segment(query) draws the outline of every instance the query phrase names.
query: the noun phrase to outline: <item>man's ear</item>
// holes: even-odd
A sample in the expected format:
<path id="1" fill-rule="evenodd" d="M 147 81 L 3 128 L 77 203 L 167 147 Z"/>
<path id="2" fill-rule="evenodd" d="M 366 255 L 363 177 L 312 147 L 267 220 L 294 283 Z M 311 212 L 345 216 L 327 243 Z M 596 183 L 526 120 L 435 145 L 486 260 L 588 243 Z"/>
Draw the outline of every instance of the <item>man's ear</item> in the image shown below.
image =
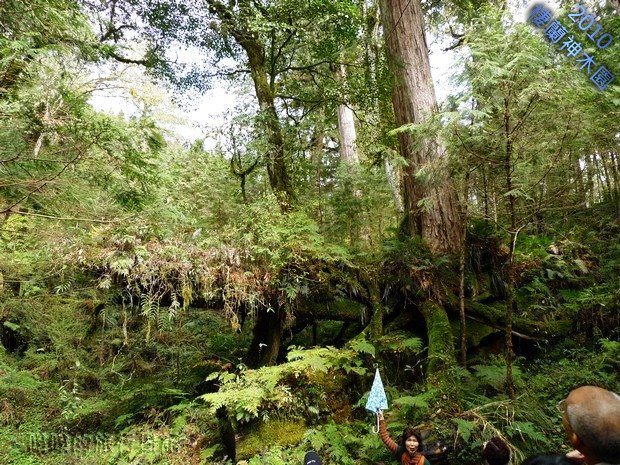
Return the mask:
<path id="1" fill-rule="evenodd" d="M 569 435 L 569 439 L 573 447 L 583 453 L 582 448 L 583 444 L 581 440 L 578 435 L 574 432 L 571 431 Z"/>

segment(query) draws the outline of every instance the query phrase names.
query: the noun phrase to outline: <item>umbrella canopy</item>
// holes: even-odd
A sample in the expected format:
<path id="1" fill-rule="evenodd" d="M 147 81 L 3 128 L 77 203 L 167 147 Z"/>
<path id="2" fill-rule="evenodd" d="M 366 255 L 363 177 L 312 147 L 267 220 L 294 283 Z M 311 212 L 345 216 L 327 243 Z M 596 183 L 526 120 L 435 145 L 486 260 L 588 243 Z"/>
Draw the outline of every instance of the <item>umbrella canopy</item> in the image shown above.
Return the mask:
<path id="1" fill-rule="evenodd" d="M 375 375 L 373 383 L 365 408 L 370 411 L 377 414 L 379 410 L 387 410 L 388 406 L 387 400 L 383 384 L 378 370 L 377 368 Z"/>

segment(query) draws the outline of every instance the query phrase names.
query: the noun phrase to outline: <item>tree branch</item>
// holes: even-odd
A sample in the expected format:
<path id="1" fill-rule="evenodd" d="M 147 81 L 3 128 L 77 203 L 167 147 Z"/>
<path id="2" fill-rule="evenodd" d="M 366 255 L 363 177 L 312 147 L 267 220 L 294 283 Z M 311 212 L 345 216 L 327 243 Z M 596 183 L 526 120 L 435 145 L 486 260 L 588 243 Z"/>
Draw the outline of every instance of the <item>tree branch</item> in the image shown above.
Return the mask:
<path id="1" fill-rule="evenodd" d="M 133 59 L 127 58 L 117 54 L 114 52 L 108 52 L 108 55 L 112 58 L 119 62 L 127 64 L 136 64 L 144 66 L 148 66 L 149 64 L 148 60 L 140 59 Z"/>
<path id="2" fill-rule="evenodd" d="M 71 217 L 62 217 L 37 213 L 21 211 L 21 210 L 14 211 L 10 213 L 25 216 L 31 216 L 44 218 L 57 220 L 68 221 L 89 222 L 107 224 L 122 223 L 132 218 L 134 215 L 125 218 L 112 220 L 105 220 L 89 218 Z"/>

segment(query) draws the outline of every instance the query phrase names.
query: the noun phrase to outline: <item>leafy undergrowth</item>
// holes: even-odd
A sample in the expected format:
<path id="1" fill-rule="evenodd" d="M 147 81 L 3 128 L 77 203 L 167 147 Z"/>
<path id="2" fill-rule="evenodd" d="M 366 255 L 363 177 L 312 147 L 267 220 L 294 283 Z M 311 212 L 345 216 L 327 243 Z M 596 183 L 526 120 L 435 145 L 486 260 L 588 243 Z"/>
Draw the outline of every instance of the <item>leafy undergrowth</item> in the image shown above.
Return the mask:
<path id="1" fill-rule="evenodd" d="M 510 401 L 505 392 L 506 369 L 500 348 L 483 346 L 502 330 L 477 323 L 468 340 L 473 349 L 468 369 L 453 367 L 438 385 L 428 386 L 422 381 L 426 364 L 423 331 L 388 324 L 388 333 L 373 345 L 362 336 L 338 348 L 326 344 L 342 326 L 333 322 L 321 323 L 317 331 L 319 348 L 289 347 L 285 364 L 251 370 L 241 363 L 251 336 L 248 327 L 234 327 L 221 311 L 201 310 L 183 305 L 155 308 L 149 327 L 148 307 L 128 304 L 115 289 L 78 289 L 86 279 L 78 275 L 58 283 L 23 275 L 24 283 L 1 296 L 0 315 L 3 349 L 0 355 L 0 462 L 19 465 L 198 464 L 226 464 L 225 449 L 221 446 L 217 410 L 224 408 L 237 435 L 237 458 L 251 465 L 300 463 L 306 449 L 316 449 L 326 465 L 349 465 L 392 460 L 372 429 L 375 417 L 364 409 L 365 396 L 371 386 L 375 365 L 381 369 L 390 404 L 386 417 L 393 438 L 409 423 L 428 432 L 428 444 L 438 440 L 451 447 L 450 461 L 478 464 L 481 442 L 498 433 L 512 446 L 514 462 L 539 451 L 561 451 L 567 447 L 556 403 L 577 385 L 596 384 L 619 392 L 618 292 L 615 286 L 620 270 L 619 226 L 610 220 L 595 234 L 584 224 L 563 235 L 524 236 L 517 246 L 518 281 L 516 317 L 536 320 L 568 318 L 576 332 L 564 340 L 520 340 L 514 372 L 517 397 Z M 494 264 L 481 248 L 469 280 L 480 301 L 490 301 L 500 309 L 503 303 L 497 274 L 490 278 Z M 447 264 L 426 262 L 419 256 L 416 261 L 401 260 L 401 266 L 412 266 L 401 284 L 416 287 L 435 269 L 446 272 Z M 123 247 L 111 246 L 107 264 L 118 263 Z M 402 260 L 404 243 L 396 241 L 388 244 Z M 297 344 L 311 345 L 309 330 L 297 336 Z M 360 332 L 354 324 L 347 334 Z M 305 273 L 301 265 L 294 273 Z"/>
<path id="2" fill-rule="evenodd" d="M 349 465 L 390 459 L 387 452 L 371 429 L 375 417 L 364 410 L 364 396 L 372 380 L 372 356 L 391 358 L 395 348 L 408 354 L 412 361 L 421 356 L 419 344 L 408 341 L 404 332 L 399 342 L 395 337 L 388 338 L 383 352 L 362 341 L 344 350 L 330 349 L 292 350 L 287 363 L 279 366 L 216 375 L 224 387 L 219 394 L 207 394 L 202 401 L 192 401 L 186 392 L 167 386 L 163 380 L 149 383 L 124 381 L 122 403 L 125 413 L 115 416 L 115 425 L 106 431 L 75 419 L 87 417 L 86 411 L 98 411 L 104 416 L 115 410 L 110 390 L 85 399 L 80 391 L 60 390 L 54 381 L 39 379 L 28 370 L 11 368 L 19 363 L 15 356 L 3 353 L 0 395 L 2 402 L 2 424 L 0 431 L 3 463 L 28 464 L 154 464 L 223 463 L 214 411 L 225 404 L 231 412 L 238 412 L 233 421 L 243 435 L 238 444 L 238 458 L 251 465 L 299 463 L 305 450 L 317 449 L 326 465 Z M 404 425 L 412 424 L 430 431 L 429 441 L 440 440 L 455 448 L 451 458 L 467 464 L 477 462 L 481 442 L 495 434 L 502 434 L 510 444 L 517 459 L 541 450 L 561 450 L 565 443 L 559 415 L 554 406 L 573 387 L 584 384 L 595 384 L 618 390 L 617 374 L 620 343 L 603 338 L 593 350 L 567 342 L 550 353 L 540 352 L 540 360 L 519 360 L 514 372 L 518 394 L 514 402 L 504 395 L 505 369 L 501 358 L 473 366 L 468 370 L 457 368 L 445 383 L 430 389 L 418 383 L 406 392 L 390 382 L 399 378 L 386 368 L 382 370 L 390 402 L 387 418 L 391 435 L 396 438 Z M 349 405 L 348 417 L 335 416 L 337 401 Z M 358 379 L 351 385 L 351 375 Z"/>

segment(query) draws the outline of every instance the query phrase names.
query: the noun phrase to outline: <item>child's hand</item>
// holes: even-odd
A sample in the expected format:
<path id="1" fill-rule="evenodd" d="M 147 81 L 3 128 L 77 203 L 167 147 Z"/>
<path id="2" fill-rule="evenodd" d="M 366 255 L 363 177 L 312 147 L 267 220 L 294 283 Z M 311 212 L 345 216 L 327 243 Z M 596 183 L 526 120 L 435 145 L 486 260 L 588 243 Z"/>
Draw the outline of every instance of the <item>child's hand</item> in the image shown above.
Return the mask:
<path id="1" fill-rule="evenodd" d="M 383 412 L 380 410 L 379 409 L 377 416 L 378 414 L 378 417 L 380 421 L 384 420 Z"/>

